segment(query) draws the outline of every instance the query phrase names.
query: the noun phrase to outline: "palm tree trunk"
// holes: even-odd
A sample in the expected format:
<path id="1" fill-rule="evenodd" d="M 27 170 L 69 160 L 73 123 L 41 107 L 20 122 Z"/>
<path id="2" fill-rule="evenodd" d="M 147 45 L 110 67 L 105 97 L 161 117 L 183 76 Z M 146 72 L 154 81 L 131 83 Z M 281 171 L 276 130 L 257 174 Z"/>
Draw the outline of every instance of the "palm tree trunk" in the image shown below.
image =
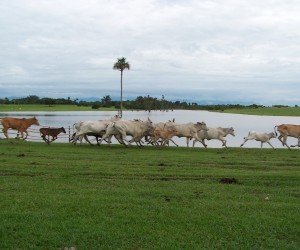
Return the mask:
<path id="1" fill-rule="evenodd" d="M 122 119 L 122 110 L 123 104 L 122 106 L 122 101 L 123 97 L 122 99 L 123 85 L 122 80 L 123 76 L 123 72 L 121 69 L 121 92 L 120 107 L 120 116 Z"/>

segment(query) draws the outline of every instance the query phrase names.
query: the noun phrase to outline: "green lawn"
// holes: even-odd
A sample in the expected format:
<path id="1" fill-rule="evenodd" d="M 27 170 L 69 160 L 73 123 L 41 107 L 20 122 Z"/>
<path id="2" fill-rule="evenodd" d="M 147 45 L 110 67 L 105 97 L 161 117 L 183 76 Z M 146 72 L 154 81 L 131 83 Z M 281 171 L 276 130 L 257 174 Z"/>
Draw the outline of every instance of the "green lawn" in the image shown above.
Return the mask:
<path id="1" fill-rule="evenodd" d="M 182 148 L 173 147 L 160 149 L 152 146 L 141 148 L 134 147 L 126 148 L 120 145 L 106 146 L 73 145 L 55 142 L 49 146 L 44 143 L 40 143 L 12 140 L 0 140 L 0 155 L 1 159 L 0 172 L 1 185 L 0 220 L 0 249 L 61 249 L 65 247 L 76 247 L 76 249 L 300 249 L 300 155 L 298 150 L 230 148 L 226 149 Z M 239 182 L 233 184 L 220 183 L 220 179 L 225 177 L 234 178 Z"/>
<path id="2" fill-rule="evenodd" d="M 32 105 L 30 104 L 26 105 L 4 104 L 0 104 L 0 112 L 23 111 L 114 111 L 117 109 L 113 108 L 105 108 L 93 109 L 89 106 L 85 107 L 86 106 L 68 105 Z M 255 108 L 233 109 L 229 109 L 220 111 L 220 112 L 229 113 L 243 114 L 254 115 L 261 115 L 284 116 L 300 116 L 300 107 L 263 107 L 265 108 L 258 107 L 260 108 Z"/>
<path id="3" fill-rule="evenodd" d="M 227 109 L 221 112 L 228 113 L 240 114 L 255 115 L 261 115 L 280 116 L 300 116 L 300 107 L 261 107 L 257 108 L 253 108 L 237 109 Z"/>
<path id="4" fill-rule="evenodd" d="M 0 107 L 0 112 L 4 112 L 21 111 L 71 111 L 113 111 L 117 109 L 112 108 L 108 108 L 92 109 L 91 106 L 87 106 L 67 105 L 44 105 L 38 104 L 40 105 L 30 104 L 25 105 L 9 104 L 1 104 Z"/>

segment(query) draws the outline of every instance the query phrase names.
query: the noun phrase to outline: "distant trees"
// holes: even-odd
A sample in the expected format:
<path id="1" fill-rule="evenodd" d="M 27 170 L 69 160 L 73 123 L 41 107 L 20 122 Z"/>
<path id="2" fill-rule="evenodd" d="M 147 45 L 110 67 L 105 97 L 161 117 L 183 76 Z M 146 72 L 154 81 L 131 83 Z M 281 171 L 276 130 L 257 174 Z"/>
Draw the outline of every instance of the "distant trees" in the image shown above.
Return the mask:
<path id="1" fill-rule="evenodd" d="M 132 100 L 123 101 L 123 108 L 130 110 L 168 110 L 177 109 L 200 110 L 215 110 L 236 109 L 251 108 L 255 109 L 259 108 L 264 107 L 263 105 L 251 104 L 252 105 L 229 104 L 202 105 L 193 102 L 189 103 L 185 101 L 168 101 L 163 94 L 160 99 L 156 97 L 152 97 L 149 95 L 145 96 L 137 96 L 136 99 Z M 94 109 L 98 109 L 102 107 L 108 108 L 113 107 L 116 109 L 119 109 L 121 105 L 121 101 L 113 101 L 110 95 L 105 95 L 100 99 L 96 101 L 82 101 L 77 99 L 73 100 L 69 97 L 65 98 L 47 98 L 49 97 L 40 98 L 35 95 L 30 95 L 26 97 L 22 98 L 10 99 L 6 97 L 2 99 L 0 97 L 0 105 L 7 104 L 32 104 L 55 105 L 66 105 L 89 106 Z M 283 105 L 273 105 L 273 107 L 277 107 L 280 108 L 289 106 Z M 299 107 L 296 104 L 295 107 Z"/>
<path id="2" fill-rule="evenodd" d="M 101 100 L 103 108 L 104 107 L 111 107 L 112 105 L 112 100 L 110 96 L 108 95 L 104 96 Z"/>

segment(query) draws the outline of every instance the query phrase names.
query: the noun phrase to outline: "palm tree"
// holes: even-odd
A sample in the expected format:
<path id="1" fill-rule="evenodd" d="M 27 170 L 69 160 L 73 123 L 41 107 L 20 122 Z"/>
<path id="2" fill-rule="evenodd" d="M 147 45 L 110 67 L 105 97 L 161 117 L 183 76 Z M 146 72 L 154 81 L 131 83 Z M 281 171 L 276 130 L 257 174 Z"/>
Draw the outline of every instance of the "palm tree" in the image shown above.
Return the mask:
<path id="1" fill-rule="evenodd" d="M 123 58 L 118 58 L 116 63 L 114 64 L 113 69 L 115 70 L 119 70 L 121 73 L 121 90 L 120 107 L 120 117 L 122 117 L 122 100 L 123 84 L 123 71 L 126 69 L 130 70 L 130 65 L 127 61 L 126 63 L 126 58 L 122 57 Z"/>

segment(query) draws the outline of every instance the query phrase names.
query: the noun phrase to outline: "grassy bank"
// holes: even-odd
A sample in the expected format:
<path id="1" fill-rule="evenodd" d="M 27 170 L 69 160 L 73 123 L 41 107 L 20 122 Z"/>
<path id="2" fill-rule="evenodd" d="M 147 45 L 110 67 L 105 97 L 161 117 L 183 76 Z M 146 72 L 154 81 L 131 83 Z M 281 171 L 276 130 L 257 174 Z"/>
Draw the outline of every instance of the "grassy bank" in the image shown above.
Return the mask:
<path id="1" fill-rule="evenodd" d="M 51 105 L 31 104 L 24 105 L 10 104 L 1 104 L 0 107 L 0 112 L 5 112 L 24 111 L 24 112 L 31 111 L 113 111 L 117 109 L 111 108 L 106 108 L 92 109 L 91 106 L 87 106 L 67 105 Z"/>
<path id="2" fill-rule="evenodd" d="M 300 116 L 300 108 L 298 107 L 260 107 L 256 108 L 252 108 L 236 109 L 227 109 L 221 112 L 227 113 L 238 114 L 257 115 L 279 116 Z"/>
<path id="3" fill-rule="evenodd" d="M 30 104 L 26 105 L 6 104 L 0 104 L 0 112 L 26 111 L 115 111 L 115 108 L 106 108 L 92 109 L 91 106 L 64 105 L 34 105 Z M 254 108 L 232 109 L 226 109 L 219 112 L 239 114 L 258 115 L 284 116 L 300 116 L 300 107 L 257 107 L 259 108 Z M 214 111 L 218 112 L 217 110 Z"/>
<path id="4" fill-rule="evenodd" d="M 79 249 L 195 249 L 203 248 L 234 249 L 299 249 L 300 245 L 299 211 L 300 199 L 300 176 L 299 169 L 300 155 L 298 150 L 245 149 L 235 148 L 222 149 L 184 148 L 166 148 L 160 149 L 153 147 L 138 148 L 136 147 L 126 148 L 120 145 L 95 147 L 84 145 L 78 146 L 56 143 L 51 144 L 0 140 L 0 154 L 1 158 L 0 173 L 1 178 L 0 249 L 57 249 L 65 247 L 75 247 Z M 234 184 L 226 184 L 219 182 L 222 177 L 235 178 L 238 182 Z"/>

